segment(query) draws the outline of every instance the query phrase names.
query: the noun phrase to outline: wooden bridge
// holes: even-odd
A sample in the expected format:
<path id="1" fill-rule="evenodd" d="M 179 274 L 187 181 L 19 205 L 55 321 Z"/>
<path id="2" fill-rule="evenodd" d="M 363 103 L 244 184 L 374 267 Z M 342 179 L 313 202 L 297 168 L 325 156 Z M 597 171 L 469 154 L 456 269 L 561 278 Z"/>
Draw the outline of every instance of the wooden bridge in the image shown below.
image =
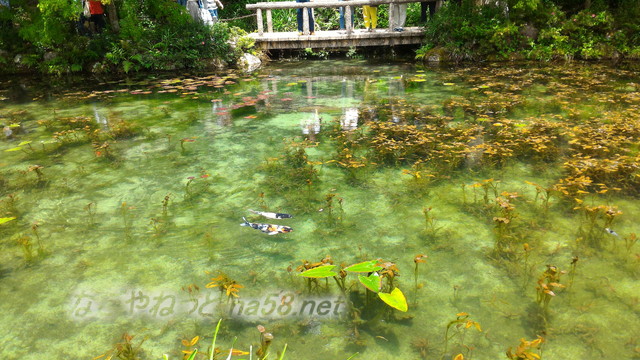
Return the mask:
<path id="1" fill-rule="evenodd" d="M 312 2 L 297 3 L 293 1 L 265 2 L 245 5 L 247 9 L 256 11 L 258 32 L 249 34 L 256 42 L 257 47 L 266 50 L 279 49 L 332 48 L 343 48 L 369 46 L 389 46 L 421 43 L 424 35 L 424 30 L 420 27 L 405 27 L 403 32 L 393 31 L 392 26 L 393 11 L 389 11 L 389 28 L 379 28 L 370 32 L 365 29 L 353 29 L 352 20 L 354 12 L 354 7 L 365 5 L 376 6 L 386 4 L 400 4 L 416 2 L 416 0 L 349 0 L 345 1 L 331 0 L 312 0 Z M 309 16 L 307 11 L 302 10 L 303 20 L 303 31 L 301 36 L 296 32 L 273 32 L 272 10 L 293 9 L 322 8 L 320 7 L 335 8 L 344 7 L 345 30 L 316 30 L 314 34 L 310 34 Z M 435 2 L 438 9 L 442 0 L 428 0 L 428 2 Z M 265 12 L 267 25 L 265 33 L 264 21 Z"/>

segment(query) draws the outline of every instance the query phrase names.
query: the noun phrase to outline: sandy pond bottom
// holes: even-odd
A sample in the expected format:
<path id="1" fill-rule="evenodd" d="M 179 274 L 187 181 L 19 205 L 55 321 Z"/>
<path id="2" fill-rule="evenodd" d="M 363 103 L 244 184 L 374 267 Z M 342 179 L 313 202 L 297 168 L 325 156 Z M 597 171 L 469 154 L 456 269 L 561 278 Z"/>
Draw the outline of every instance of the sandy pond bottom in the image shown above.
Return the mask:
<path id="1" fill-rule="evenodd" d="M 601 121 L 603 138 L 626 137 L 618 143 L 629 157 L 637 156 L 640 99 L 637 72 L 592 64 L 554 67 L 417 68 L 408 64 L 377 65 L 355 60 L 273 64 L 253 75 L 215 74 L 108 81 L 89 89 L 71 84 L 53 90 L 34 80 L 0 82 L 0 120 L 12 133 L 0 142 L 0 218 L 15 218 L 0 225 L 0 358 L 5 359 L 89 359 L 116 354 L 126 332 L 135 346 L 145 339 L 138 354 L 141 359 L 182 358 L 182 350 L 207 351 L 218 318 L 224 318 L 216 345 L 225 353 L 232 346 L 247 351 L 260 345 L 259 324 L 274 336 L 270 360 L 287 344 L 286 359 L 346 359 L 357 353 L 354 359 L 451 359 L 458 354 L 474 359 L 497 359 L 524 340 L 545 339 L 541 347 L 529 349 L 547 359 L 629 359 L 639 356 L 639 249 L 633 242 L 640 202 L 626 182 L 640 176 L 636 165 L 620 180 L 616 173 L 567 196 L 554 190 L 547 208 L 537 189 L 550 188 L 568 175 L 564 163 L 578 152 L 570 131 Z M 352 273 L 345 280 L 362 321 L 350 319 L 333 278 L 310 293 L 296 269 L 305 260 L 316 264 L 328 255 L 339 266 L 377 259 L 395 263 L 398 270 L 393 283 L 405 293 L 410 308 L 406 313 L 391 309 L 371 295 L 364 305 L 364 288 Z M 421 126 L 422 117 L 446 119 L 445 129 L 475 125 L 479 129 L 461 145 L 464 160 L 449 169 L 433 158 L 420 164 L 415 154 L 382 156 L 369 137 L 372 122 L 387 122 L 392 127 Z M 496 135 L 495 128 L 531 129 L 540 120 L 561 124 L 553 158 L 500 156 L 496 145 L 511 142 Z M 292 226 L 294 232 L 270 236 L 240 224 L 245 216 L 249 221 Z M 227 285 L 235 281 L 238 297 L 204 286 L 223 273 Z M 249 213 L 249 209 L 293 214 L 291 219 L 271 220 Z M 630 131 L 620 134 L 603 124 L 617 124 L 623 117 Z M 542 278 L 548 264 L 557 267 L 559 279 Z M 299 314 L 303 301 L 314 302 L 315 310 Z M 415 256 L 428 255 L 415 274 Z M 555 296 L 537 289 L 539 278 Z M 587 208 L 602 206 L 591 219 Z M 196 335 L 201 337 L 195 346 L 187 346 Z"/>

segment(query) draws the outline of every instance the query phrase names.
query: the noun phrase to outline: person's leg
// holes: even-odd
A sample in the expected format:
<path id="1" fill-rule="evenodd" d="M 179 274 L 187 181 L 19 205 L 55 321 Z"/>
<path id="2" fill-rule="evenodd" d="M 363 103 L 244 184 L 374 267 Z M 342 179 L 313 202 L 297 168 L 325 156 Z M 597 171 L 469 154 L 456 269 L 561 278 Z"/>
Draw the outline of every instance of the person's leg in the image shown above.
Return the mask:
<path id="1" fill-rule="evenodd" d="M 371 21 L 371 25 L 372 29 L 376 29 L 377 27 L 377 21 L 378 19 L 377 14 L 378 8 L 376 7 L 371 7 L 371 15 L 370 13 Z"/>
<path id="2" fill-rule="evenodd" d="M 339 10 L 339 15 L 340 13 L 339 20 L 339 27 L 342 31 L 343 30 L 346 28 L 345 23 L 345 9 L 344 7 L 340 7 Z"/>
<path id="3" fill-rule="evenodd" d="M 303 32 L 303 17 L 302 8 L 298 8 L 297 11 L 297 22 L 298 32 Z M 303 0 L 296 0 L 297 3 L 306 2 Z"/>
<path id="4" fill-rule="evenodd" d="M 397 17 L 398 11 L 397 9 L 398 5 L 396 4 L 391 3 L 390 5 L 389 3 L 389 14 L 390 28 L 392 29 L 396 29 L 398 25 L 397 24 Z"/>
<path id="5" fill-rule="evenodd" d="M 396 16 L 398 28 L 403 29 L 406 23 L 407 9 L 407 5 L 406 3 L 404 4 L 397 4 L 396 10 L 397 12 Z"/>
<path id="6" fill-rule="evenodd" d="M 363 8 L 363 16 L 364 20 L 365 28 L 369 29 L 371 27 L 371 23 L 370 12 L 371 7 L 367 5 L 363 5 L 362 10 Z"/>
<path id="7" fill-rule="evenodd" d="M 427 18 L 427 9 L 429 6 L 427 2 L 422 2 L 420 3 L 421 7 L 420 16 L 420 20 L 422 23 L 426 22 Z"/>
<path id="8" fill-rule="evenodd" d="M 312 8 L 308 8 L 309 26 L 310 33 L 313 34 L 315 31 L 315 25 L 313 9 Z"/>

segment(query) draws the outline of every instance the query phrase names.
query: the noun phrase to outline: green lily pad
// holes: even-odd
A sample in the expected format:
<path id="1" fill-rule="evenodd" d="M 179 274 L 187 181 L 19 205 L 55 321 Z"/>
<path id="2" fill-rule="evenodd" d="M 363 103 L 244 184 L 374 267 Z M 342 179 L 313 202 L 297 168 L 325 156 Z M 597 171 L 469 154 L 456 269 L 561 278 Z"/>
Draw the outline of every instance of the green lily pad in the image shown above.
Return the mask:
<path id="1" fill-rule="evenodd" d="M 374 272 L 367 277 L 360 275 L 358 277 L 359 281 L 368 289 L 376 293 L 380 292 L 381 284 L 381 277 L 375 272 Z"/>
<path id="2" fill-rule="evenodd" d="M 16 217 L 2 217 L 4 218 L 0 218 L 0 224 L 2 224 L 10 221 L 16 219 Z"/>
<path id="3" fill-rule="evenodd" d="M 377 264 L 378 260 L 370 260 L 372 261 L 368 261 L 352 265 L 344 269 L 345 271 L 356 272 L 372 272 L 377 271 L 382 269 L 382 267 L 378 265 Z"/>
<path id="4" fill-rule="evenodd" d="M 328 277 L 337 276 L 338 274 L 331 270 L 337 265 L 324 265 L 318 267 L 307 270 L 299 274 L 301 276 L 311 278 L 324 278 Z"/>
<path id="5" fill-rule="evenodd" d="M 378 293 L 379 297 L 383 301 L 388 305 L 405 313 L 408 309 L 408 305 L 406 299 L 406 298 L 402 292 L 399 288 L 395 288 L 391 293 Z"/>

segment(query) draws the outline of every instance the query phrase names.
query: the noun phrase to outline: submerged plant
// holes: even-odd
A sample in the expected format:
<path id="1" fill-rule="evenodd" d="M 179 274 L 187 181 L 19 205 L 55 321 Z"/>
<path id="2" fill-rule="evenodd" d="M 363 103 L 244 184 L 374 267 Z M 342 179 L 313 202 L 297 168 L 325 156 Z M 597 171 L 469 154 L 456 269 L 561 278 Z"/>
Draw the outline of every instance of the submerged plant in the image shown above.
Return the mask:
<path id="1" fill-rule="evenodd" d="M 414 257 L 415 268 L 414 271 L 414 285 L 415 289 L 414 290 L 415 294 L 414 298 L 415 298 L 414 302 L 417 303 L 417 292 L 419 288 L 418 283 L 418 276 L 419 264 L 421 263 L 425 263 L 428 256 L 423 254 L 419 254 Z"/>
<path id="2" fill-rule="evenodd" d="M 443 354 L 447 354 L 448 343 L 453 337 L 458 336 L 460 344 L 465 347 L 469 350 L 469 347 L 465 346 L 464 341 L 466 330 L 472 327 L 474 327 L 477 331 L 482 332 L 482 329 L 479 323 L 470 319 L 470 315 L 465 312 L 461 312 L 456 314 L 456 318 L 448 323 L 446 329 L 445 334 L 444 349 Z M 457 331 L 453 335 L 448 335 L 452 327 Z"/>
<path id="3" fill-rule="evenodd" d="M 87 220 L 88 224 L 91 228 L 95 223 L 95 216 L 97 212 L 97 204 L 91 202 L 86 205 L 83 208 L 87 215 Z"/>
<path id="4" fill-rule="evenodd" d="M 141 340 L 136 346 L 133 342 L 134 336 L 124 333 L 122 336 L 122 341 L 116 344 L 113 349 L 110 350 L 104 354 L 94 358 L 96 360 L 104 358 L 108 360 L 110 359 L 117 358 L 123 360 L 140 360 L 140 354 L 142 345 L 146 340 L 146 338 Z"/>
<path id="5" fill-rule="evenodd" d="M 547 265 L 547 269 L 542 274 L 538 280 L 536 288 L 537 294 L 537 303 L 541 308 L 546 322 L 546 317 L 548 313 L 549 305 L 551 298 L 555 297 L 558 290 L 566 286 L 560 283 L 560 275 L 565 273 L 559 270 L 556 266 L 551 265 Z"/>
<path id="6" fill-rule="evenodd" d="M 207 285 L 206 283 L 206 288 L 211 288 L 218 287 L 221 295 L 221 300 L 223 295 L 226 296 L 228 301 L 232 301 L 234 298 L 238 298 L 240 289 L 245 287 L 230 278 L 224 273 L 220 273 L 217 277 L 211 279 L 211 280 Z"/>
<path id="7" fill-rule="evenodd" d="M 520 344 L 515 350 L 515 352 L 512 352 L 512 348 L 509 348 L 506 354 L 509 359 L 514 360 L 532 360 L 541 359 L 541 355 L 533 351 L 540 348 L 544 340 L 542 337 L 538 336 L 537 340 L 527 341 L 524 338 L 520 339 Z"/>
<path id="8" fill-rule="evenodd" d="M 266 330 L 263 326 L 259 325 L 258 330 L 260 333 L 260 346 L 257 351 L 257 356 L 259 360 L 263 360 L 267 358 L 268 352 L 274 338 L 274 337 L 270 332 L 266 332 Z"/>

